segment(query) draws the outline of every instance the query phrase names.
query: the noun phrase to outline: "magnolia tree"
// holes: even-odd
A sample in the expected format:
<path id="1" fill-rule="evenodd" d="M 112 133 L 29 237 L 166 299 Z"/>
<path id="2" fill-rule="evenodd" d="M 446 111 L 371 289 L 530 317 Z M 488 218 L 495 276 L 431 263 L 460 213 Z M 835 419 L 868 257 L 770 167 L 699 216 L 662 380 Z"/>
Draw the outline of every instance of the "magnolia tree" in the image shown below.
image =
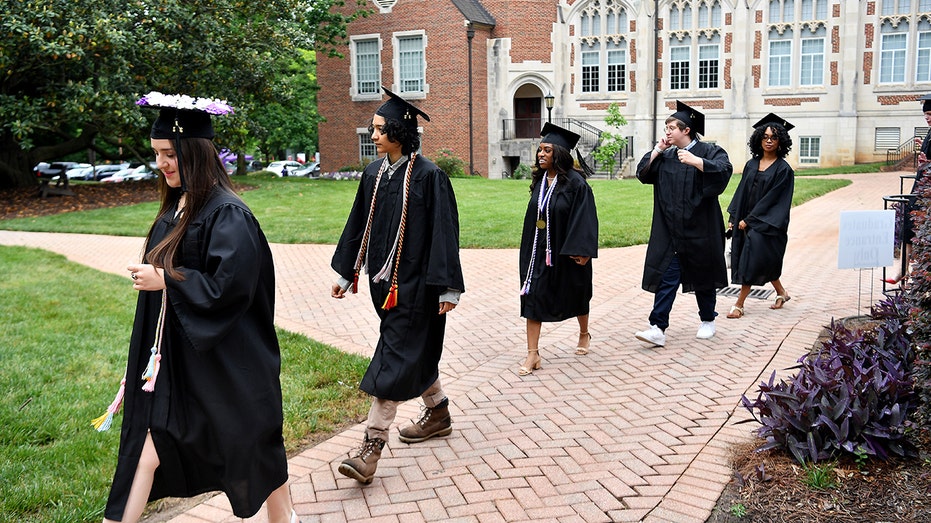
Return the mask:
<path id="1" fill-rule="evenodd" d="M 215 0 L 208 2 L 169 0 L 2 0 L 0 63 L 0 189 L 36 184 L 31 168 L 38 162 L 61 159 L 90 149 L 98 158 L 113 160 L 148 155 L 147 134 L 150 117 L 134 105 L 135 100 L 150 91 L 227 99 L 237 112 L 216 122 L 218 131 L 230 149 L 291 146 L 279 137 L 315 140 L 316 111 L 311 109 L 315 86 L 312 49 L 333 54 L 346 37 L 346 23 L 369 12 L 363 9 L 345 16 L 341 0 Z"/>

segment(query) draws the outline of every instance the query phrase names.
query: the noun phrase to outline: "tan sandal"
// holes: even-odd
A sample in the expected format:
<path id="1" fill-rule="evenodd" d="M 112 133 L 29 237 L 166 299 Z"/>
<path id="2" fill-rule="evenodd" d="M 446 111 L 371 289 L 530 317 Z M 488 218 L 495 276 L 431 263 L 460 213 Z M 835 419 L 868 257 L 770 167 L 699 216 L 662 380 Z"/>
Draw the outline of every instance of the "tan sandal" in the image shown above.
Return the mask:
<path id="1" fill-rule="evenodd" d="M 783 308 L 784 304 L 791 300 L 791 297 L 787 294 L 785 295 L 777 295 L 773 304 L 769 307 L 772 309 L 779 309 Z"/>
<path id="2" fill-rule="evenodd" d="M 529 366 L 523 365 L 520 367 L 518 372 L 519 376 L 524 376 L 532 374 L 534 370 L 542 368 L 542 359 L 539 355 L 538 350 L 528 350 L 528 356 L 532 354 L 536 354 L 537 356 L 536 360 L 533 364 Z"/>
<path id="3" fill-rule="evenodd" d="M 584 347 L 580 344 L 576 347 L 575 354 L 578 355 L 586 355 L 589 351 L 589 347 Z M 586 332 L 582 333 L 580 331 L 580 340 L 584 336 L 588 336 L 589 345 L 592 338 L 590 333 Z"/>
<path id="4" fill-rule="evenodd" d="M 744 314 L 744 307 L 732 306 L 729 312 L 726 317 L 730 319 L 741 319 Z"/>

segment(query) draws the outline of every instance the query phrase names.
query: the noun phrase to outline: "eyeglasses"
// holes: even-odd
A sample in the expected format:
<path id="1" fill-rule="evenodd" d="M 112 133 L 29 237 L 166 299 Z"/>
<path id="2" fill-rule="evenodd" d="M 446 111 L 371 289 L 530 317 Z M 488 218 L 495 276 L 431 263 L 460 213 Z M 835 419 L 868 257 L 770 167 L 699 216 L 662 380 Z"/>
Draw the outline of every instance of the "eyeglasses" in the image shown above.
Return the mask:
<path id="1" fill-rule="evenodd" d="M 768 141 L 777 142 L 778 140 L 778 138 L 774 136 L 763 136 L 762 141 Z"/>

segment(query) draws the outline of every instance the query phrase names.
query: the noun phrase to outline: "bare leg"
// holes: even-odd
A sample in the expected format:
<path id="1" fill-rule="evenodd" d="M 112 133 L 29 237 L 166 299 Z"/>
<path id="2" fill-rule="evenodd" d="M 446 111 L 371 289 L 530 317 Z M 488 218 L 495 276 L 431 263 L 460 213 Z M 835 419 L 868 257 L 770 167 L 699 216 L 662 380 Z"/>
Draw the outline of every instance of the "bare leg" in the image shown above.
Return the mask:
<path id="1" fill-rule="evenodd" d="M 270 494 L 266 501 L 266 509 L 269 523 L 289 523 L 293 509 L 289 486 L 286 482 Z"/>
<path id="2" fill-rule="evenodd" d="M 787 301 L 789 301 L 790 297 L 784 287 L 781 283 L 779 279 L 777 279 L 771 282 L 777 294 L 777 297 L 773 304 L 769 307 L 772 309 L 781 309 Z"/>
<path id="3" fill-rule="evenodd" d="M 542 324 L 543 322 L 527 319 L 526 326 L 527 342 L 528 354 L 524 363 L 519 370 L 519 375 L 525 375 L 530 374 L 535 370 L 539 368 L 541 359 L 538 352 L 538 348 Z"/>
<path id="4" fill-rule="evenodd" d="M 590 344 L 591 336 L 589 332 L 589 314 L 577 316 L 577 318 L 579 325 L 579 338 L 576 350 L 576 354 L 581 355 L 587 354 Z"/>
<path id="5" fill-rule="evenodd" d="M 134 477 L 133 482 L 124 512 L 122 523 L 134 523 L 138 521 L 146 506 L 154 478 L 154 473 L 160 463 L 151 435 L 147 433 L 146 437 Z M 104 523 L 116 523 L 105 518 Z"/>
<path id="6" fill-rule="evenodd" d="M 742 285 L 736 301 L 727 316 L 729 318 L 741 318 L 744 314 L 743 310 L 745 303 L 745 301 L 751 290 L 751 285 Z"/>

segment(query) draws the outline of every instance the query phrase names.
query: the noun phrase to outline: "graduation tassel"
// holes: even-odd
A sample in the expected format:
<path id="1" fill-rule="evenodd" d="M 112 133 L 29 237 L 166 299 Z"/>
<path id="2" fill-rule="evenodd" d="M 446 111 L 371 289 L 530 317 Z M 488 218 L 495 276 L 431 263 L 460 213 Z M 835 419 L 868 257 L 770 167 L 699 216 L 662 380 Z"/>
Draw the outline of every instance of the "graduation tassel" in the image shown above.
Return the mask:
<path id="1" fill-rule="evenodd" d="M 351 292 L 354 294 L 358 293 L 357 292 L 359 275 L 359 271 L 358 270 L 354 272 L 354 274 L 353 281 L 351 287 Z"/>
<path id="2" fill-rule="evenodd" d="M 142 390 L 148 392 L 154 392 L 155 384 L 160 367 L 161 356 L 156 346 L 151 347 L 151 355 L 145 370 L 143 373 L 142 378 L 146 383 L 142 386 Z"/>
<path id="3" fill-rule="evenodd" d="M 396 284 L 392 284 L 390 288 L 389 292 L 382 307 L 383 310 L 389 310 L 397 305 L 397 297 L 398 289 Z"/>
<path id="4" fill-rule="evenodd" d="M 551 251 L 552 250 L 547 249 L 546 252 L 546 262 L 545 262 L 547 266 L 552 266 Z"/>
<path id="5" fill-rule="evenodd" d="M 525 283 L 522 287 L 520 294 L 523 295 L 528 295 L 530 292 L 530 279 L 529 276 L 527 280 Z"/>
<path id="6" fill-rule="evenodd" d="M 92 420 L 93 427 L 99 432 L 107 431 L 111 426 L 114 415 L 119 411 L 122 403 L 125 391 L 125 376 L 121 381 L 118 391 L 113 401 L 107 409 L 104 415 L 101 416 Z"/>

